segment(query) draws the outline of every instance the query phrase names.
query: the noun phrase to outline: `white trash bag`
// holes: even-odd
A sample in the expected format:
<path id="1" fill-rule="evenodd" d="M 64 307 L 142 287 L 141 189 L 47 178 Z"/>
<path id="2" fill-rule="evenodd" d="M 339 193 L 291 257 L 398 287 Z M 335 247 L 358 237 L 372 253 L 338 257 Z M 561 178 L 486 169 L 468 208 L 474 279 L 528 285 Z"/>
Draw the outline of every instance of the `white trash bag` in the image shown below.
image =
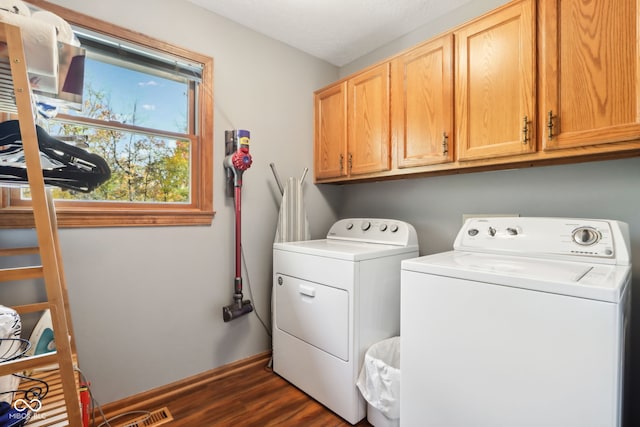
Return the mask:
<path id="1" fill-rule="evenodd" d="M 379 342 L 371 346 L 366 352 L 364 362 L 356 384 L 364 398 L 370 406 L 378 410 L 387 418 L 391 420 L 399 419 L 400 401 L 400 337 L 393 337 Z M 372 418 L 368 417 L 370 423 Z"/>

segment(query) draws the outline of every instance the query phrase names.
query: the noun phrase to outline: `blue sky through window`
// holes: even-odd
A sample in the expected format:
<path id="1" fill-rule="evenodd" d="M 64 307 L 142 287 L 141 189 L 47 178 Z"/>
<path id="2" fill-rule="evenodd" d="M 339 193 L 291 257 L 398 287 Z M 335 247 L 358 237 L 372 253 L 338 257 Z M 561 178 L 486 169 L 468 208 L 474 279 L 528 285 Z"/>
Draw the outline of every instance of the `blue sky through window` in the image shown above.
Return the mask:
<path id="1" fill-rule="evenodd" d="M 136 115 L 135 123 L 128 122 L 128 124 L 174 132 L 186 133 L 187 114 L 187 83 L 180 82 L 87 58 L 85 65 L 85 95 L 87 91 L 87 85 L 91 85 L 94 90 L 105 93 L 110 101 L 110 108 L 121 117 L 131 118 L 135 107 Z"/>

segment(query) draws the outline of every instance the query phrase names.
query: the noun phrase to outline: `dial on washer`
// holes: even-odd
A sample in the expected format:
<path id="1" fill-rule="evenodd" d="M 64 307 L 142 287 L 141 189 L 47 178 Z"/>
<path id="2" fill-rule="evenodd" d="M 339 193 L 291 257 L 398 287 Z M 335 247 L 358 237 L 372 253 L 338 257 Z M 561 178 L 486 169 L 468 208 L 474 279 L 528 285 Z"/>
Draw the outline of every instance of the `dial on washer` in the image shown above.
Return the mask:
<path id="1" fill-rule="evenodd" d="M 574 229 L 572 236 L 574 241 L 580 245 L 587 246 L 592 245 L 596 243 L 600 240 L 600 233 L 593 228 L 589 227 L 581 227 L 575 230 Z"/>

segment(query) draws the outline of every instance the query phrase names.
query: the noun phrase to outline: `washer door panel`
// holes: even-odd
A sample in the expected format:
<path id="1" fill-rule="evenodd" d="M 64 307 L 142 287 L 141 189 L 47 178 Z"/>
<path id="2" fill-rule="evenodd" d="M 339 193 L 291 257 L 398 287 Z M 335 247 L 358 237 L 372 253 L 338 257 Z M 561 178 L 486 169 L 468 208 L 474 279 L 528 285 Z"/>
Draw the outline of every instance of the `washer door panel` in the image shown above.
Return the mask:
<path id="1" fill-rule="evenodd" d="M 277 275 L 275 286 L 275 324 L 277 328 L 343 360 L 348 361 L 349 301 L 348 291 L 284 275 Z"/>

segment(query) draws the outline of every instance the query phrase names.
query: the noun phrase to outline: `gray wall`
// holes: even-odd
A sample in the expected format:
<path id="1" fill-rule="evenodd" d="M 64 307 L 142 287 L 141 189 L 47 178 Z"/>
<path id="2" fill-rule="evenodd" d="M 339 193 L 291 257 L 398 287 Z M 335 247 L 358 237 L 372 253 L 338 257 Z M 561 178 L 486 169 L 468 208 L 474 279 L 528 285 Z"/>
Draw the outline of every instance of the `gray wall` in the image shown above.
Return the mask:
<path id="1" fill-rule="evenodd" d="M 233 203 L 224 197 L 224 131 L 235 127 L 251 130 L 253 165 L 244 175 L 243 202 L 243 243 L 249 275 L 245 279 L 245 287 L 250 283 L 256 308 L 270 325 L 271 248 L 281 198 L 268 163 L 275 163 L 281 177 L 300 176 L 304 167 L 313 168 L 313 91 L 337 79 L 337 68 L 201 9 L 186 1 L 166 0 L 117 0 L 106 2 L 91 2 L 83 0 L 56 0 L 57 4 L 213 57 L 215 106 L 214 129 L 214 206 L 216 214 L 211 227 L 120 228 L 104 229 L 63 229 L 60 236 L 81 367 L 91 381 L 96 397 L 103 404 L 193 375 L 270 349 L 270 339 L 254 314 L 224 324 L 221 309 L 232 302 L 234 269 L 234 226 Z M 321 237 L 335 220 L 340 189 L 313 187 L 311 173 L 306 180 L 305 191 L 312 236 Z M 16 239 L 30 240 L 31 233 L 17 233 Z"/>

